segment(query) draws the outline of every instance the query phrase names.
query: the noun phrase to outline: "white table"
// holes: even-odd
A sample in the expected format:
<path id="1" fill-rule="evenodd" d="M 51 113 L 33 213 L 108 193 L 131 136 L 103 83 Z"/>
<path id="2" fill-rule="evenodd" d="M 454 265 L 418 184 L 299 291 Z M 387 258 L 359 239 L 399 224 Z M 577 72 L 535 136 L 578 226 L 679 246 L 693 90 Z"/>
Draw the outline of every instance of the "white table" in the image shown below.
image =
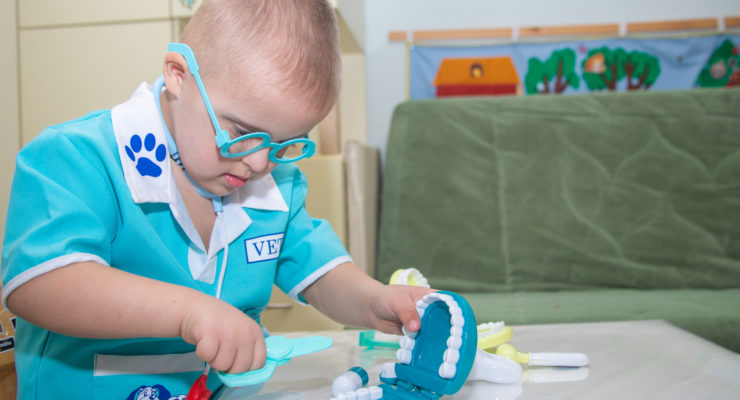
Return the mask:
<path id="1" fill-rule="evenodd" d="M 521 352 L 582 352 L 590 356 L 590 366 L 574 369 L 524 366 L 524 382 L 516 385 L 493 384 L 484 382 L 468 382 L 455 396 L 445 396 L 441 399 L 522 399 L 740 399 L 740 355 L 723 348 L 660 320 L 642 321 L 513 326 L 514 337 L 510 342 Z M 286 399 L 327 400 L 331 399 L 331 382 L 350 367 L 360 366 L 366 369 L 370 377 L 369 385 L 377 385 L 382 363 L 395 360 L 395 350 L 379 349 L 367 351 L 358 347 L 358 331 L 332 331 L 328 332 L 302 332 L 281 334 L 290 337 L 321 335 L 331 337 L 335 345 L 328 350 L 295 358 L 288 363 L 277 368 L 274 376 L 256 394 L 254 387 L 227 391 L 222 398 L 232 400 L 279 400 Z"/>

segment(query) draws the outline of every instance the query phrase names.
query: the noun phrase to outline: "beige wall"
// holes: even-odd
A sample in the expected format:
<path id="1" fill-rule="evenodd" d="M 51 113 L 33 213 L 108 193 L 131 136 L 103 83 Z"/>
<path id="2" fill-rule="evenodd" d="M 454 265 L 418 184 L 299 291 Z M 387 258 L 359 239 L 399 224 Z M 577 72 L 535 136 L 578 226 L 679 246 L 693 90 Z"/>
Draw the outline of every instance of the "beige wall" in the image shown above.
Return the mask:
<path id="1" fill-rule="evenodd" d="M 20 63 L 22 143 L 27 143 L 48 126 L 83 116 L 93 110 L 110 108 L 128 98 L 142 81 L 151 82 L 161 73 L 165 50 L 171 39 L 171 22 L 167 20 L 152 20 L 133 23 L 116 23 L 92 25 L 27 28 L 21 27 L 19 34 L 19 55 Z"/>
<path id="2" fill-rule="evenodd" d="M 2 121 L 2 129 L 0 129 L 0 223 L 2 227 L 0 231 L 0 249 L 3 239 L 8 199 L 14 166 L 15 155 L 19 149 L 20 137 L 18 94 L 18 87 L 16 17 L 16 0 L 0 0 L 0 54 L 4 55 L 0 59 L 0 88 L 4 88 L 0 93 L 0 121 Z"/>

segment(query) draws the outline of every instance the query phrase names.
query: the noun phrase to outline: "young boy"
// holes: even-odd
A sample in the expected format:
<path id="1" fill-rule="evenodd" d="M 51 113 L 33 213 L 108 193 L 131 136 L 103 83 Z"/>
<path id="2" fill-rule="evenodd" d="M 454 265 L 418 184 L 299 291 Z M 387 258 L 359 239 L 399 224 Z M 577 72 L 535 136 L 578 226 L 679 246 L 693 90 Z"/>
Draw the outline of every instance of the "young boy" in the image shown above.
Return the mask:
<path id="1" fill-rule="evenodd" d="M 306 180 L 291 161 L 312 155 L 314 145 L 304 134 L 325 116 L 337 97 L 339 64 L 336 27 L 333 11 L 324 0 L 205 0 L 186 28 L 180 42 L 171 45 L 165 57 L 163 76 L 150 87 L 143 83 L 126 103 L 45 130 L 18 154 L 2 254 L 3 303 L 18 316 L 16 362 L 19 381 L 19 398 L 164 399 L 183 397 L 208 363 L 215 369 L 235 373 L 261 368 L 265 360 L 265 343 L 258 317 L 268 302 L 273 282 L 298 301 L 306 301 L 339 323 L 397 333 L 420 328 L 414 303 L 430 289 L 382 285 L 356 268 L 326 222 L 309 218 L 304 208 Z M 211 373 L 207 386 L 216 391 L 221 382 Z"/>

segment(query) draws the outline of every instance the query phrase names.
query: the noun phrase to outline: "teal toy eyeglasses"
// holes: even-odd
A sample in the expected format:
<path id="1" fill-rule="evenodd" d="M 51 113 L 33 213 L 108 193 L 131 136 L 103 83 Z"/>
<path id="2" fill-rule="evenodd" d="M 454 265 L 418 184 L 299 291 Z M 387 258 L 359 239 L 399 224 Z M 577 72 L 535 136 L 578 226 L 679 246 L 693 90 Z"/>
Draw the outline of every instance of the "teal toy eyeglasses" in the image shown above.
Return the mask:
<path id="1" fill-rule="evenodd" d="M 240 158 L 258 151 L 264 148 L 270 148 L 269 161 L 276 163 L 287 163 L 310 157 L 315 154 L 316 143 L 307 138 L 307 133 L 302 137 L 288 140 L 283 142 L 272 142 L 269 134 L 265 132 L 255 132 L 232 138 L 226 130 L 221 129 L 199 73 L 199 68 L 192 49 L 184 43 L 170 43 L 167 51 L 180 53 L 185 59 L 189 69 L 195 80 L 216 133 L 215 139 L 221 155 L 228 158 Z"/>

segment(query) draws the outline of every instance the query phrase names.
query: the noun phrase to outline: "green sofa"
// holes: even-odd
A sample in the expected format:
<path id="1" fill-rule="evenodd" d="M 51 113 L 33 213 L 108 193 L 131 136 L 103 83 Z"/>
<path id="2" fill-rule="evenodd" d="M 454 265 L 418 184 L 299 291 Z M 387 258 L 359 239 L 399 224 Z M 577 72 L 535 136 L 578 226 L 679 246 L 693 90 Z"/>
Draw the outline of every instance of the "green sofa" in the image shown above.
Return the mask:
<path id="1" fill-rule="evenodd" d="M 589 95 L 443 99 L 405 102 L 396 108 L 392 120 L 384 170 L 376 277 L 385 282 L 396 268 L 417 267 L 434 287 L 462 293 L 471 304 L 479 322 L 503 320 L 509 325 L 547 323 L 648 319 L 662 319 L 740 353 L 740 88 L 683 91 L 611 93 Z"/>

